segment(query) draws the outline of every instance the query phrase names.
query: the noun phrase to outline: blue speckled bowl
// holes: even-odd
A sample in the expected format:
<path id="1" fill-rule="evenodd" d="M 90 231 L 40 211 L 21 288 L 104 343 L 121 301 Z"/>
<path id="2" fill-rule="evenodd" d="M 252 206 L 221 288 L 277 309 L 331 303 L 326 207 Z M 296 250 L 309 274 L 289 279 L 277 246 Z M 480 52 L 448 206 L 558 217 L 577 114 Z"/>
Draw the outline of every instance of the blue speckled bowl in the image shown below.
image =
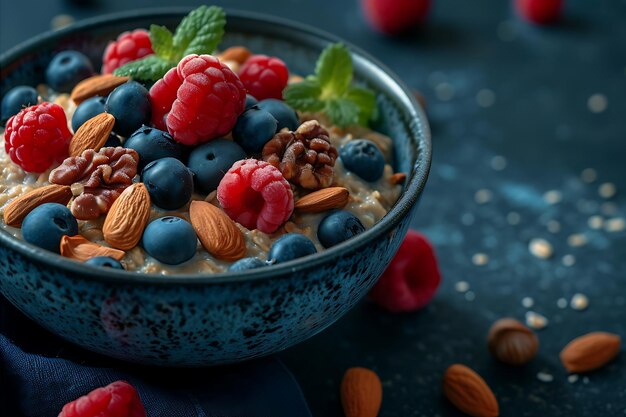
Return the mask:
<path id="1" fill-rule="evenodd" d="M 49 253 L 0 231 L 0 292 L 28 316 L 54 333 L 85 348 L 124 360 L 157 365 L 182 366 L 212 365 L 236 362 L 276 352 L 307 339 L 333 323 L 361 299 L 375 282 L 396 251 L 405 234 L 428 175 L 431 158 L 430 134 L 425 117 L 407 88 L 381 64 L 357 48 L 351 47 L 355 66 L 355 78 L 377 91 L 381 119 L 379 128 L 395 140 L 395 168 L 408 174 L 406 189 L 391 211 L 370 230 L 328 251 L 272 267 L 239 274 L 160 276 L 101 269 L 85 266 Z M 0 56 L 1 77 L 0 94 L 19 84 L 35 85 L 43 81 L 44 69 L 54 51 L 71 48 L 85 52 L 98 66 L 106 43 L 123 31 L 156 23 L 174 27 L 189 10 L 176 8 L 131 12 L 84 21 L 62 30 L 42 35 Z M 339 41 L 333 36 L 304 26 L 250 13 L 230 12 L 223 47 L 242 43 L 256 52 L 280 56 L 295 73 L 310 73 L 321 50 L 330 42 Z"/>

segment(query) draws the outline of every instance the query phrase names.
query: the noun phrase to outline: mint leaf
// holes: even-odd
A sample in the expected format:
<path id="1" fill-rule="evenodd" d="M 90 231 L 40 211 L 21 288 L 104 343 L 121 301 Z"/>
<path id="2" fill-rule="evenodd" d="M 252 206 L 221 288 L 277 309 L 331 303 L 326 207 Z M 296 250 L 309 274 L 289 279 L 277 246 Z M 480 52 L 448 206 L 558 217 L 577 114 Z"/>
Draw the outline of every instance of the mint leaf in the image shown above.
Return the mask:
<path id="1" fill-rule="evenodd" d="M 322 89 L 322 98 L 340 97 L 346 92 L 352 80 L 353 67 L 351 57 L 349 52 L 345 45 L 341 44 L 332 44 L 324 50 L 318 59 L 315 72 Z"/>
<path id="2" fill-rule="evenodd" d="M 350 86 L 345 96 L 345 97 L 357 105 L 359 109 L 359 123 L 364 125 L 375 116 L 376 106 L 376 98 L 373 92 L 365 88 L 354 86 Z"/>
<path id="3" fill-rule="evenodd" d="M 329 118 L 336 124 L 341 127 L 344 127 L 353 124 L 357 124 L 359 120 L 359 108 L 355 103 L 348 99 L 344 98 L 340 98 L 336 99 L 328 100 L 324 109 Z"/>
<path id="4" fill-rule="evenodd" d="M 322 110 L 324 107 L 324 102 L 318 98 L 321 94 L 321 88 L 317 80 L 306 80 L 301 82 L 289 85 L 284 92 L 284 98 L 287 104 L 292 107 L 300 110 L 313 112 Z"/>
<path id="5" fill-rule="evenodd" d="M 181 58 L 190 54 L 203 54 L 212 53 L 216 48 L 223 36 L 226 22 L 225 12 L 220 7 L 214 6 L 209 7 L 205 6 L 201 6 L 193 11 L 183 19 L 177 28 L 173 38 L 173 44 L 175 49 Z"/>
<path id="6" fill-rule="evenodd" d="M 150 40 L 154 51 L 156 55 L 168 61 L 173 60 L 175 53 L 173 43 L 173 35 L 166 27 L 152 24 L 150 27 Z"/>
<path id="7" fill-rule="evenodd" d="M 176 65 L 176 63 L 171 61 L 167 61 L 155 55 L 151 55 L 141 59 L 128 63 L 114 70 L 114 75 L 121 76 L 129 76 L 134 79 L 150 81 L 158 80 L 164 76 L 167 71 Z"/>

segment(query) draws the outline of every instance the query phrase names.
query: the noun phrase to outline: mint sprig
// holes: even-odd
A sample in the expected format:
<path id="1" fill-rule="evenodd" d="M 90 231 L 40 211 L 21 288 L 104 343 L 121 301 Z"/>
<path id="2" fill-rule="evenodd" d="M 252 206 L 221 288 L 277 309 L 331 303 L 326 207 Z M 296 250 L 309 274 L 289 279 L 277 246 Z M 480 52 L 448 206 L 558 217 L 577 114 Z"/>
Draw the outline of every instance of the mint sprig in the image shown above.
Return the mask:
<path id="1" fill-rule="evenodd" d="M 303 81 L 289 85 L 284 92 L 285 101 L 292 107 L 298 110 L 311 112 L 322 111 L 337 125 L 343 127 L 353 124 L 367 125 L 374 115 L 376 107 L 376 100 L 373 92 L 365 88 L 352 85 L 353 73 L 353 63 L 349 52 L 344 44 L 330 44 L 321 54 L 317 61 L 314 75 L 310 75 Z"/>
<path id="2" fill-rule="evenodd" d="M 113 74 L 120 76 L 129 76 L 135 79 L 147 81 L 155 81 L 163 77 L 168 70 L 176 66 L 183 57 L 192 54 L 199 54 L 212 53 L 220 42 L 224 34 L 224 29 L 226 22 L 226 15 L 222 8 L 215 6 L 201 6 L 188 14 L 180 23 L 173 34 L 165 26 L 151 25 L 150 30 L 150 38 L 155 54 L 126 64 L 116 69 Z"/>

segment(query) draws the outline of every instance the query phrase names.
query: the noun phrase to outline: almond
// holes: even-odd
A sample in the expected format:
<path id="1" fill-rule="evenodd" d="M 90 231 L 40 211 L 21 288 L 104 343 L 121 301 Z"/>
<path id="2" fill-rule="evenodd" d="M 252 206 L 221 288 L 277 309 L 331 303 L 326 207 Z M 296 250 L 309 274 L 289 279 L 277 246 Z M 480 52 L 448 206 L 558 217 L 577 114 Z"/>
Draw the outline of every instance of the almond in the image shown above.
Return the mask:
<path id="1" fill-rule="evenodd" d="M 448 400 L 464 413 L 474 417 L 497 417 L 499 414 L 499 408 L 498 403 L 492 391 L 483 379 L 475 372 L 467 366 L 459 364 L 454 364 L 447 369 L 444 376 L 443 385 L 443 391 Z"/>
<path id="2" fill-rule="evenodd" d="M 517 320 L 510 318 L 504 318 L 495 322 L 490 329 L 488 336 L 488 347 L 491 353 L 500 361 L 511 365 L 521 365 L 530 361 L 536 354 L 538 350 L 539 344 L 538 338 L 533 331 Z"/>
<path id="3" fill-rule="evenodd" d="M 389 182 L 393 185 L 403 184 L 405 182 L 406 178 L 406 174 L 404 173 L 395 173 L 391 175 L 389 179 Z"/>
<path id="4" fill-rule="evenodd" d="M 190 208 L 190 219 L 193 227 L 198 237 L 204 248 L 216 258 L 221 260 L 232 261 L 238 260 L 245 256 L 246 252 L 246 245 L 242 232 L 232 220 L 219 208 L 205 201 L 192 201 Z"/>
<path id="5" fill-rule="evenodd" d="M 32 210 L 41 205 L 47 203 L 57 203 L 67 205 L 72 197 L 71 187 L 62 185 L 54 184 L 38 188 L 16 198 L 7 205 L 4 210 L 4 220 L 5 224 L 15 227 L 19 227 L 24 219 Z"/>
<path id="6" fill-rule="evenodd" d="M 115 123 L 115 117 L 107 113 L 101 113 L 88 120 L 76 131 L 69 144 L 69 156 L 80 156 L 82 152 L 88 149 L 92 149 L 97 152 L 107 141 Z"/>
<path id="7" fill-rule="evenodd" d="M 340 393 L 342 406 L 346 417 L 374 417 L 378 416 L 382 401 L 382 384 L 377 374 L 370 369 L 359 367 L 354 367 L 347 370 L 344 375 L 341 384 Z"/>
<path id="8" fill-rule="evenodd" d="M 579 373 L 591 371 L 600 368 L 608 363 L 617 356 L 620 350 L 621 341 L 620 336 L 611 333 L 603 332 L 591 332 L 573 340 L 560 352 L 560 360 L 569 373 Z"/>
<path id="9" fill-rule="evenodd" d="M 346 205 L 349 199 L 349 193 L 347 189 L 343 187 L 328 187 L 308 194 L 296 201 L 294 208 L 302 212 L 317 213 L 336 208 L 340 208 Z"/>
<path id="10" fill-rule="evenodd" d="M 107 243 L 115 248 L 123 250 L 129 250 L 136 246 L 142 236 L 150 215 L 151 201 L 148 191 L 143 183 L 136 183 L 125 189 L 112 205 L 107 215 L 102 229 L 104 238 Z"/>
<path id="11" fill-rule="evenodd" d="M 71 236 L 64 235 L 61 240 L 60 247 L 60 254 L 65 257 L 71 258 L 80 261 L 85 261 L 91 258 L 99 256 L 105 256 L 120 260 L 124 257 L 125 253 L 126 252 L 108 247 L 103 246 L 88 240 L 81 235 Z"/>
<path id="12" fill-rule="evenodd" d="M 228 48 L 221 53 L 218 57 L 220 61 L 234 61 L 240 65 L 244 63 L 253 53 L 247 48 L 242 46 L 234 46 L 229 48 Z"/>
<path id="13" fill-rule="evenodd" d="M 81 81 L 74 88 L 71 93 L 70 97 L 77 105 L 89 98 L 95 96 L 106 96 L 118 86 L 126 82 L 131 78 L 124 76 L 117 76 L 110 74 L 105 74 L 101 75 L 96 75 Z"/>

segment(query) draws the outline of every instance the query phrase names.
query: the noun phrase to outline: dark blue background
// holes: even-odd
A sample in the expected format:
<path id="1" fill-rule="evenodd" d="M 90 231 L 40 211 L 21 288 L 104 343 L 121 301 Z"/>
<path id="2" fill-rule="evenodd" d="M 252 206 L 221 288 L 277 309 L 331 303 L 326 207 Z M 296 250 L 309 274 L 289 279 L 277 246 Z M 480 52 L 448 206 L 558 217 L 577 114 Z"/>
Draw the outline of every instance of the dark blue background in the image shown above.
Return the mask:
<path id="1" fill-rule="evenodd" d="M 563 21 L 554 27 L 538 28 L 517 19 L 506 0 L 436 0 L 426 28 L 399 39 L 382 38 L 366 27 L 356 0 L 272 1 L 213 1 L 222 6 L 274 14 L 306 23 L 339 35 L 376 56 L 426 97 L 434 142 L 433 170 L 414 225 L 427 234 L 437 246 L 444 282 L 435 300 L 425 311 L 404 315 L 390 315 L 364 302 L 326 332 L 280 355 L 299 381 L 315 416 L 341 416 L 337 390 L 344 369 L 357 365 L 371 367 L 380 374 L 385 389 L 381 416 L 459 416 L 441 397 L 441 376 L 449 363 L 466 363 L 482 374 L 498 396 L 503 416 L 618 416 L 626 413 L 626 380 L 623 356 L 602 370 L 570 383 L 558 360 L 558 352 L 569 340 L 588 331 L 603 330 L 626 336 L 626 233 L 589 228 L 588 218 L 595 214 L 605 219 L 626 218 L 626 0 L 568 0 Z M 168 0 L 107 0 L 87 2 L 89 6 L 78 6 L 79 1 L 33 0 L 22 2 L 0 1 L 0 52 L 49 28 L 51 17 L 63 12 L 79 18 L 126 9 L 175 4 Z M 486 353 L 485 338 L 490 324 L 499 317 L 512 316 L 522 320 L 527 309 L 520 302 L 525 296 L 534 299 L 532 310 L 547 316 L 550 325 L 539 331 L 540 355 L 524 369 L 512 369 L 497 363 Z M 530 238 L 545 238 L 554 246 L 554 256 L 547 260 L 534 258 L 527 249 Z M 588 295 L 591 304 L 585 312 L 559 308 L 556 301 L 579 292 Z M 601 113 L 590 112 L 587 99 L 596 93 L 605 96 L 609 106 Z M 600 183 L 612 182 L 618 190 L 616 196 L 606 200 L 597 194 Z M 548 190 L 561 191 L 562 202 L 550 205 L 541 197 Z M 582 232 L 588 241 L 580 247 L 568 244 L 569 235 Z M 593 168 L 598 178 L 590 184 L 581 180 L 582 170 Z M 478 190 L 490 190 L 490 200 L 480 205 L 474 198 Z M 479 252 L 489 256 L 486 265 L 476 265 L 471 258 Z M 469 282 L 470 293 L 455 290 L 457 281 Z M 575 265 L 565 267 L 562 256 L 574 255 Z M 541 372 L 554 376 L 552 382 L 543 382 L 536 377 Z M 8 319 L 20 320 L 12 310 Z M 184 1 L 191 6 L 206 2 Z"/>

